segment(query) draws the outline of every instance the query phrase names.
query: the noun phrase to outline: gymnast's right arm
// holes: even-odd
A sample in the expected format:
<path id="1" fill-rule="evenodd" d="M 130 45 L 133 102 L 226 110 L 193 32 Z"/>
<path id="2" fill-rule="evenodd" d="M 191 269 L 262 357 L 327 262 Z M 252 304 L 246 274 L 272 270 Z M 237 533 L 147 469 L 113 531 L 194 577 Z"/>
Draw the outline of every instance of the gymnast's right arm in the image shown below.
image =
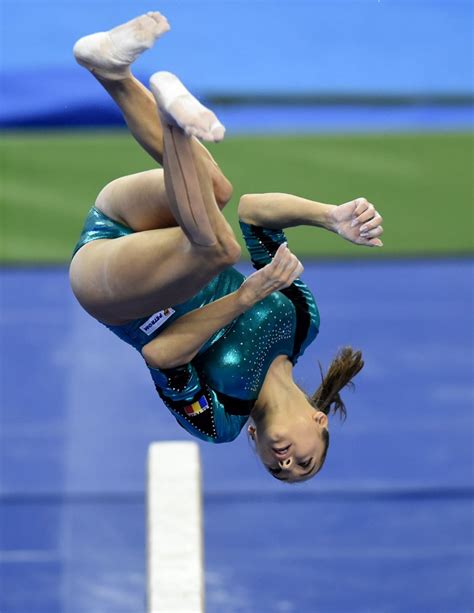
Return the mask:
<path id="1" fill-rule="evenodd" d="M 301 264 L 284 243 L 277 251 L 272 261 L 260 270 L 249 276 L 238 290 L 199 309 L 190 312 L 180 318 L 149 343 L 143 347 L 142 354 L 149 367 L 162 370 L 174 368 L 189 363 L 212 335 L 269 295 L 292 284 L 296 278 L 301 275 L 303 268 Z"/>

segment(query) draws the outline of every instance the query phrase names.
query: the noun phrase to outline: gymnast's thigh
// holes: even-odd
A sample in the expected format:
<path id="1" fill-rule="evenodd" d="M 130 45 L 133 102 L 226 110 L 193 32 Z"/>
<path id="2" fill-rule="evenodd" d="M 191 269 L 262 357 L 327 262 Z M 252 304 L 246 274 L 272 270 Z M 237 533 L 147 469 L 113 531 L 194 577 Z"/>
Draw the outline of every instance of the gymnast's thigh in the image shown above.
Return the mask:
<path id="1" fill-rule="evenodd" d="M 119 325 L 166 307 L 183 302 L 193 296 L 217 274 L 232 262 L 215 247 L 198 247 L 190 243 L 179 226 L 171 228 L 148 230 L 113 239 L 97 239 L 86 244 L 75 254 L 70 267 L 70 279 L 73 292 L 84 309 L 95 318 L 110 325 Z"/>

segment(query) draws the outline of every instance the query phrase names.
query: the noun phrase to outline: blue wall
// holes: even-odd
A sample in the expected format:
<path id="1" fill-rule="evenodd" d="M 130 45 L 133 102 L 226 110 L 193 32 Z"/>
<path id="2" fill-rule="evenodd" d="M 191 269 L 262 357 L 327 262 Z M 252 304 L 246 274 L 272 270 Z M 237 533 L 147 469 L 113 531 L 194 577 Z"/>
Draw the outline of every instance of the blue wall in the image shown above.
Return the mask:
<path id="1" fill-rule="evenodd" d="M 96 0 L 3 0 L 1 24 L 2 53 L 1 74 L 3 80 L 0 119 L 5 124 L 9 119 L 42 116 L 67 108 L 94 106 L 98 87 L 73 61 L 70 48 L 78 37 L 92 31 L 105 29 L 140 13 L 157 7 L 169 17 L 173 30 L 156 47 L 137 62 L 137 74 L 144 79 L 153 71 L 165 68 L 177 73 L 192 90 L 202 94 L 262 93 L 411 94 L 474 93 L 472 49 L 473 0 L 241 0 L 163 0 L 159 2 Z"/>

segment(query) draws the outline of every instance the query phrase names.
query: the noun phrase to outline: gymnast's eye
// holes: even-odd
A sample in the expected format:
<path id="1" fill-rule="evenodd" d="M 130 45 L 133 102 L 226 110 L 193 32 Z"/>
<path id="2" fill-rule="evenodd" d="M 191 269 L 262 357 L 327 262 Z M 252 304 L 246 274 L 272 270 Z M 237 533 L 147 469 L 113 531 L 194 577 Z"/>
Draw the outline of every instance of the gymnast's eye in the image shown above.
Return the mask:
<path id="1" fill-rule="evenodd" d="M 273 475 L 279 474 L 281 472 L 281 468 L 277 467 L 278 468 L 267 467 L 270 473 Z"/>
<path id="2" fill-rule="evenodd" d="M 310 466 L 312 459 L 311 457 L 310 459 L 304 462 L 299 464 L 302 468 L 308 468 Z"/>

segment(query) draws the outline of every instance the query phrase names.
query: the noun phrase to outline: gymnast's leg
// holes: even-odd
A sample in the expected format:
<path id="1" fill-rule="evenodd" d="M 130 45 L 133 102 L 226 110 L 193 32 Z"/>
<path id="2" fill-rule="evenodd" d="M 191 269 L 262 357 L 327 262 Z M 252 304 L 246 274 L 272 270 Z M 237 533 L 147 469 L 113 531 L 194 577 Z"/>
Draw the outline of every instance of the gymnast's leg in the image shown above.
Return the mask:
<path id="1" fill-rule="evenodd" d="M 240 248 L 230 228 L 216 204 L 210 178 L 193 156 L 191 137 L 186 136 L 180 128 L 174 126 L 170 131 L 177 141 L 170 155 L 181 165 L 181 173 L 171 179 L 169 191 L 172 200 L 169 207 L 177 210 L 177 217 L 184 218 L 183 227 L 177 227 L 146 230 L 112 240 L 102 239 L 92 241 L 81 248 L 73 258 L 70 270 L 71 285 L 76 296 L 85 310 L 100 321 L 113 325 L 119 325 L 169 306 L 183 302 L 195 294 L 217 274 L 237 261 L 240 255 Z M 197 199 L 203 207 L 201 214 L 207 214 L 207 226 L 195 225 L 192 217 L 194 203 Z M 187 186 L 191 186 L 194 181 L 194 191 L 185 202 L 180 201 Z M 165 145 L 165 175 L 173 173 L 173 166 L 168 167 Z M 183 151 L 188 158 L 183 160 Z"/>
<path id="2" fill-rule="evenodd" d="M 107 32 L 101 32 L 84 37 L 77 42 L 74 48 L 75 59 L 93 74 L 118 105 L 132 134 L 137 141 L 159 164 L 163 164 L 163 131 L 154 97 L 131 73 L 130 65 L 144 51 L 154 45 L 155 41 L 169 30 L 167 19 L 157 12 L 141 16 Z M 107 186 L 99 196 L 97 204 L 109 216 L 138 230 L 175 226 L 177 222 L 169 210 L 164 185 L 163 173 L 157 169 L 118 179 Z M 203 158 L 205 166 L 211 178 L 216 201 L 221 209 L 231 198 L 232 187 L 206 148 L 195 139 L 195 152 Z M 130 194 L 133 194 L 134 207 L 130 207 Z"/>
<path id="3" fill-rule="evenodd" d="M 240 250 L 232 231 L 222 215 L 217 204 L 206 156 L 202 156 L 202 148 L 193 137 L 186 134 L 197 127 L 205 132 L 209 122 L 203 120 L 202 107 L 171 74 L 166 73 L 155 79 L 154 90 L 163 107 L 161 111 L 166 119 L 160 127 L 164 134 L 162 149 L 168 206 L 182 226 L 145 230 L 114 240 L 95 240 L 82 247 L 73 258 L 70 274 L 73 290 L 82 306 L 92 315 L 105 323 L 118 325 L 187 299 L 196 293 L 219 272 L 239 258 Z M 129 208 L 134 210 L 133 193 Z M 155 113 L 154 122 L 160 121 Z M 175 99 L 178 88 L 179 100 Z"/>

